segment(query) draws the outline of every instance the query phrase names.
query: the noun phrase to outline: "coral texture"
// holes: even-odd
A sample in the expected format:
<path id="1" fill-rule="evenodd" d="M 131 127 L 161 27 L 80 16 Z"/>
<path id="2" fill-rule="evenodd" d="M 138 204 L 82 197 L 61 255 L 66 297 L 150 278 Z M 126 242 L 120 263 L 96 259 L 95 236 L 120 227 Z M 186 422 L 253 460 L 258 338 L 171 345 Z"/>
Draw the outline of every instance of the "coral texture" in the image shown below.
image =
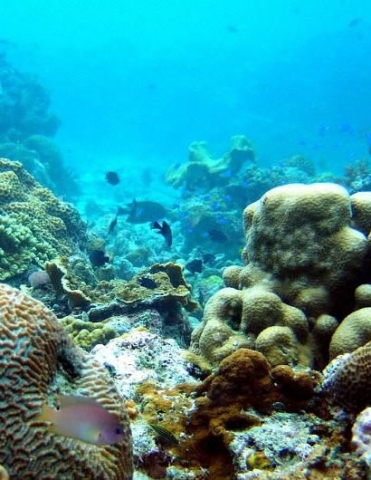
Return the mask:
<path id="1" fill-rule="evenodd" d="M 68 255 L 85 243 L 86 228 L 78 213 L 72 206 L 57 199 L 50 190 L 42 187 L 27 172 L 20 163 L 10 161 L 6 159 L 0 159 L 0 201 L 1 205 L 0 220 L 0 281 L 25 273 L 31 264 L 42 266 L 48 260 L 58 255 Z"/>
<path id="2" fill-rule="evenodd" d="M 342 318 L 354 309 L 354 290 L 368 281 L 370 250 L 369 243 L 364 233 L 351 227 L 357 224 L 357 219 L 352 217 L 352 199 L 343 187 L 334 184 L 323 183 L 310 185 L 294 184 L 274 188 L 263 195 L 261 199 L 245 208 L 243 218 L 246 243 L 242 255 L 246 267 L 226 267 L 223 276 L 227 287 L 215 294 L 206 305 L 202 324 L 193 332 L 191 347 L 193 352 L 201 355 L 214 364 L 241 346 L 255 348 L 266 356 L 271 365 L 297 364 L 326 366 L 330 338 L 338 326 L 337 318 Z M 369 224 L 369 207 L 364 197 L 362 201 L 354 200 L 358 207 L 358 222 L 364 230 Z M 368 295 L 364 288 L 358 294 L 358 302 L 367 305 Z M 365 336 L 362 343 L 369 339 Z"/>
<path id="3" fill-rule="evenodd" d="M 329 349 L 330 359 L 334 359 L 336 356 L 351 352 L 371 341 L 371 307 L 366 307 L 353 312 L 344 319 L 337 328 L 332 336 Z"/>
<path id="4" fill-rule="evenodd" d="M 1 425 L 0 456 L 0 463 L 8 470 L 10 478 L 21 478 L 25 480 L 57 478 L 61 480 L 130 480 L 132 476 L 131 436 L 129 421 L 119 396 L 105 369 L 91 357 L 75 347 L 53 314 L 37 301 L 6 285 L 0 283 L 0 346 L 1 350 L 0 367 L 2 382 L 0 421 Z M 126 440 L 116 445 L 99 447 L 53 434 L 48 431 L 44 422 L 36 420 L 44 401 L 53 405 L 53 400 L 58 392 L 86 396 L 97 399 L 102 405 L 119 418 L 126 435 Z"/>
<path id="5" fill-rule="evenodd" d="M 368 343 L 350 353 L 338 356 L 328 365 L 324 371 L 323 391 L 327 393 L 333 403 L 346 409 L 349 411 L 359 413 L 361 410 L 370 405 L 371 399 L 371 385 L 369 379 L 369 374 L 371 366 L 371 342 Z"/>

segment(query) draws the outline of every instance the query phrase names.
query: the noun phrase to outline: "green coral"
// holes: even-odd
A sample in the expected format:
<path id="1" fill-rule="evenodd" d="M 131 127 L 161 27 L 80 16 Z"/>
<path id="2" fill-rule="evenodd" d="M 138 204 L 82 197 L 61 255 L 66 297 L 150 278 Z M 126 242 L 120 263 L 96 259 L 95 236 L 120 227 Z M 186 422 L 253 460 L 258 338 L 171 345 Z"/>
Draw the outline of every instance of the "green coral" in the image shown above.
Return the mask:
<path id="1" fill-rule="evenodd" d="M 96 344 L 106 344 L 110 340 L 118 335 L 114 329 L 103 322 L 96 322 L 94 323 L 81 320 L 70 317 L 66 317 L 61 321 L 66 330 L 72 338 L 75 344 L 79 346 L 85 350 L 90 351 Z"/>

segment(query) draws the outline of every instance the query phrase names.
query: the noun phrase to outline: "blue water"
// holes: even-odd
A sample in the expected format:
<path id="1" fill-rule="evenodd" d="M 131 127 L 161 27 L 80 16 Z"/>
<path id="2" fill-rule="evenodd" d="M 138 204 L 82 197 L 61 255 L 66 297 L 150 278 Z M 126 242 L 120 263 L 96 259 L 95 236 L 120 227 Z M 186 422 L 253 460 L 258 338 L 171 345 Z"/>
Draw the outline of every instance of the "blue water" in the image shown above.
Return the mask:
<path id="1" fill-rule="evenodd" d="M 80 172 L 105 170 L 108 166 L 130 169 L 138 165 L 153 165 L 164 170 L 172 163 L 186 161 L 188 144 L 195 140 L 206 140 L 215 154 L 220 155 L 228 149 L 230 136 L 243 133 L 254 142 L 260 165 L 271 165 L 292 154 L 306 154 L 321 168 L 342 171 L 343 166 L 353 160 L 367 156 L 371 128 L 370 105 L 371 64 L 369 54 L 371 35 L 371 3 L 366 0 L 312 0 L 307 2 L 296 0 L 237 0 L 230 2 L 211 0 L 125 0 L 14 0 L 2 3 L 1 38 L 9 60 L 20 70 L 37 74 L 41 83 L 49 89 L 52 100 L 52 108 L 63 121 L 56 138 L 67 163 Z"/>

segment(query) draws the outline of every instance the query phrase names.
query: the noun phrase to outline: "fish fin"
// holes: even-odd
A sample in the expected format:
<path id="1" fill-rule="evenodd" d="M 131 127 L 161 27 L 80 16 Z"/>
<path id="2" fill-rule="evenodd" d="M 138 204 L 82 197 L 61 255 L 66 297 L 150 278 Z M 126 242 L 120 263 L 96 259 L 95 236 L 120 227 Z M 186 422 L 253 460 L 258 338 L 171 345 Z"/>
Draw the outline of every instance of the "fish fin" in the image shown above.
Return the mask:
<path id="1" fill-rule="evenodd" d="M 152 229 L 161 230 L 162 227 L 161 226 L 159 222 L 158 221 L 154 221 L 153 223 L 152 221 L 151 228 Z M 156 233 L 160 233 L 162 232 L 158 232 Z"/>

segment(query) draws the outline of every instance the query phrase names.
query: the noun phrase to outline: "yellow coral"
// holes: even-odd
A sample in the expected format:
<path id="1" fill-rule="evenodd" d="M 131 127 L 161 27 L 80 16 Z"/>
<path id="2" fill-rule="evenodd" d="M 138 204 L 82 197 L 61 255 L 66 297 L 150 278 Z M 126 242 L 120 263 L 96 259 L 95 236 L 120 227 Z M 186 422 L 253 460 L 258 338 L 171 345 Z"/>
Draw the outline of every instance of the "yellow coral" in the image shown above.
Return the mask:
<path id="1" fill-rule="evenodd" d="M 0 198 L 2 205 L 2 214 L 0 218 L 0 246 L 2 257 L 0 264 L 0 280 L 7 279 L 25 272 L 32 263 L 41 266 L 48 260 L 58 255 L 71 254 L 76 247 L 76 243 L 83 242 L 85 237 L 85 226 L 75 209 L 69 205 L 59 201 L 50 191 L 42 187 L 25 171 L 20 163 L 0 158 Z"/>

